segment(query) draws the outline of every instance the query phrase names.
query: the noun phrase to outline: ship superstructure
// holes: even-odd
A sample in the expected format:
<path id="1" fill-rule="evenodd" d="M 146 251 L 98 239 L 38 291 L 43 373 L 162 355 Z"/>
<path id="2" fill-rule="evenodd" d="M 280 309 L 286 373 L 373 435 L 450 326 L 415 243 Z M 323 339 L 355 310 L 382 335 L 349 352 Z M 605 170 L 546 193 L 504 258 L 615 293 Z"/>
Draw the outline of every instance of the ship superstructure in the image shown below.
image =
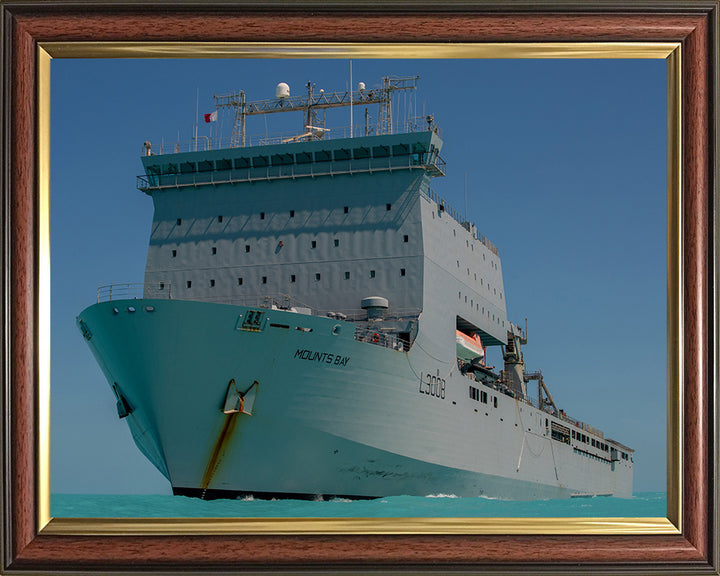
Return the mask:
<path id="1" fill-rule="evenodd" d="M 135 298 L 118 285 L 101 289 L 97 303 L 81 313 L 78 323 L 114 391 L 120 416 L 126 418 L 138 447 L 171 482 L 174 492 L 206 498 L 242 495 L 306 497 L 326 496 L 375 497 L 398 494 L 423 495 L 441 493 L 523 499 L 596 495 L 632 495 L 632 450 L 558 409 L 540 372 L 527 372 L 523 359 L 526 331 L 507 320 L 500 251 L 431 189 L 431 180 L 445 174 L 440 131 L 431 115 L 392 125 L 393 93 L 415 89 L 417 78 L 385 78 L 381 88 L 326 94 L 309 84 L 306 96 L 290 98 L 288 86 L 279 84 L 275 99 L 248 103 L 243 92 L 216 97 L 216 109 L 232 111 L 235 126 L 228 146 L 218 148 L 197 138 L 189 148 L 144 146 L 138 189 L 152 197 L 155 208 L 144 282 Z M 246 135 L 246 116 L 286 111 L 301 112 L 304 124 L 298 135 L 255 141 Z M 325 109 L 353 105 L 364 111 L 364 121 L 346 133 L 325 128 L 320 113 Z M 505 366 L 498 373 L 486 363 L 486 348 L 500 346 Z M 377 121 L 371 125 L 367 106 L 380 105 Z"/>

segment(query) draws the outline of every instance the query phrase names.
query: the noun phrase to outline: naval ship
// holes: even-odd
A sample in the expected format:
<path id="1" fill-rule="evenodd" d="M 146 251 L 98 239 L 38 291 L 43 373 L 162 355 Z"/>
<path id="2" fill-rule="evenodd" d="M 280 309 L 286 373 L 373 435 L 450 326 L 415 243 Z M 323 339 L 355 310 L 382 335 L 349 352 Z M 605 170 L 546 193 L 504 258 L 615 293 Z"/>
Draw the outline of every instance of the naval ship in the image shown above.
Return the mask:
<path id="1" fill-rule="evenodd" d="M 432 116 L 394 120 L 399 93 L 417 88 L 417 78 L 386 78 L 376 87 L 327 93 L 308 82 L 306 94 L 291 96 L 287 83 L 278 84 L 274 98 L 248 102 L 243 91 L 214 96 L 215 110 L 205 121 L 230 113 L 233 131 L 228 141 L 196 137 L 188 144 L 144 144 L 138 189 L 152 198 L 154 211 L 144 282 L 100 287 L 97 302 L 81 312 L 76 322 L 110 385 L 120 418 L 125 418 L 137 447 L 170 482 L 174 494 L 208 499 L 253 496 L 263 498 L 372 498 L 395 495 L 448 494 L 522 500 L 632 494 L 633 450 L 558 408 L 540 371 L 526 371 L 523 355 L 527 331 L 508 320 L 499 249 L 431 189 L 431 181 L 446 174 L 439 127 Z M 302 116 L 301 131 L 283 138 L 253 138 L 245 134 L 248 116 L 293 112 Z M 351 106 L 351 129 L 326 129 L 327 109 Z M 502 370 L 488 365 L 487 348 L 502 356 Z M 365 122 L 352 122 L 359 110 Z"/>

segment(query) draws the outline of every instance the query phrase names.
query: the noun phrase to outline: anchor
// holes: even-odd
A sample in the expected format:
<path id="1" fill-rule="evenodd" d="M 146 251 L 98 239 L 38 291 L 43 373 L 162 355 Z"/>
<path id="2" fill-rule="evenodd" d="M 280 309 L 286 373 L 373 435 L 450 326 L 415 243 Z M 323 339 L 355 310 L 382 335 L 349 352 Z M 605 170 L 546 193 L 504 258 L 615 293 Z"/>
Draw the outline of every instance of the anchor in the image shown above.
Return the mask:
<path id="1" fill-rule="evenodd" d="M 256 380 L 248 389 L 243 392 L 238 389 L 235 380 L 231 379 L 229 383 L 222 412 L 226 414 L 232 414 L 241 413 L 252 416 L 252 411 L 259 383 Z"/>

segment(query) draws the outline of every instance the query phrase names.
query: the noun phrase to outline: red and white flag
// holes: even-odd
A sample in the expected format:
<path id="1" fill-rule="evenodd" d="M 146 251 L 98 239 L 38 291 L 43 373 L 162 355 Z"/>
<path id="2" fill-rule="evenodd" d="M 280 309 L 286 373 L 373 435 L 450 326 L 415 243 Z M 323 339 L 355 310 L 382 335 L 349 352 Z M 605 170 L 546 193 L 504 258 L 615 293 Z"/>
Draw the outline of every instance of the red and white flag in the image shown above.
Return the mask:
<path id="1" fill-rule="evenodd" d="M 216 110 L 211 113 L 204 114 L 204 118 L 206 123 L 215 122 L 217 119 L 217 110 Z"/>

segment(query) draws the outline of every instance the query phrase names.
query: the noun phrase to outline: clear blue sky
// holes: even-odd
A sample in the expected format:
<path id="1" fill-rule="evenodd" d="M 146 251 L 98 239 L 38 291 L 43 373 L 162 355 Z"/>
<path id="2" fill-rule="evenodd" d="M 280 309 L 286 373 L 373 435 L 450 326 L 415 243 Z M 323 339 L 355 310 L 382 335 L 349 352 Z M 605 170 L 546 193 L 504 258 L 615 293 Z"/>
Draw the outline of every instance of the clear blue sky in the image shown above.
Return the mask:
<path id="1" fill-rule="evenodd" d="M 635 458 L 635 491 L 665 490 L 666 382 L 665 200 L 666 196 L 666 66 L 663 60 L 354 60 L 353 85 L 363 80 L 370 89 L 385 75 L 420 75 L 416 109 L 434 115 L 442 130 L 447 177 L 434 180 L 434 190 L 462 212 L 464 179 L 467 174 L 469 219 L 500 249 L 509 319 L 521 326 L 527 316 L 529 341 L 524 351 L 528 370 L 541 369 L 558 407 L 637 450 Z M 126 424 L 117 418 L 114 396 L 75 325 L 75 315 L 96 301 L 97 284 L 142 281 L 152 218 L 152 200 L 134 188 L 143 142 L 190 140 L 198 92 L 200 114 L 213 111 L 213 95 L 244 89 L 249 100 L 273 98 L 277 82 L 288 82 L 293 95 L 302 94 L 308 79 L 327 91 L 344 90 L 350 85 L 348 60 L 52 60 L 51 221 L 52 288 L 51 433 L 52 492 L 60 493 L 170 493 L 170 485 L 135 448 Z M 280 117 L 289 115 L 293 130 L 301 125 L 301 117 L 290 114 L 267 116 L 269 134 L 288 130 Z M 328 116 L 328 127 L 349 125 L 348 110 Z M 265 134 L 263 117 L 248 127 L 248 134 Z M 230 136 L 228 119 L 222 122 L 223 135 Z M 199 135 L 210 135 L 208 125 L 201 123 Z"/>

